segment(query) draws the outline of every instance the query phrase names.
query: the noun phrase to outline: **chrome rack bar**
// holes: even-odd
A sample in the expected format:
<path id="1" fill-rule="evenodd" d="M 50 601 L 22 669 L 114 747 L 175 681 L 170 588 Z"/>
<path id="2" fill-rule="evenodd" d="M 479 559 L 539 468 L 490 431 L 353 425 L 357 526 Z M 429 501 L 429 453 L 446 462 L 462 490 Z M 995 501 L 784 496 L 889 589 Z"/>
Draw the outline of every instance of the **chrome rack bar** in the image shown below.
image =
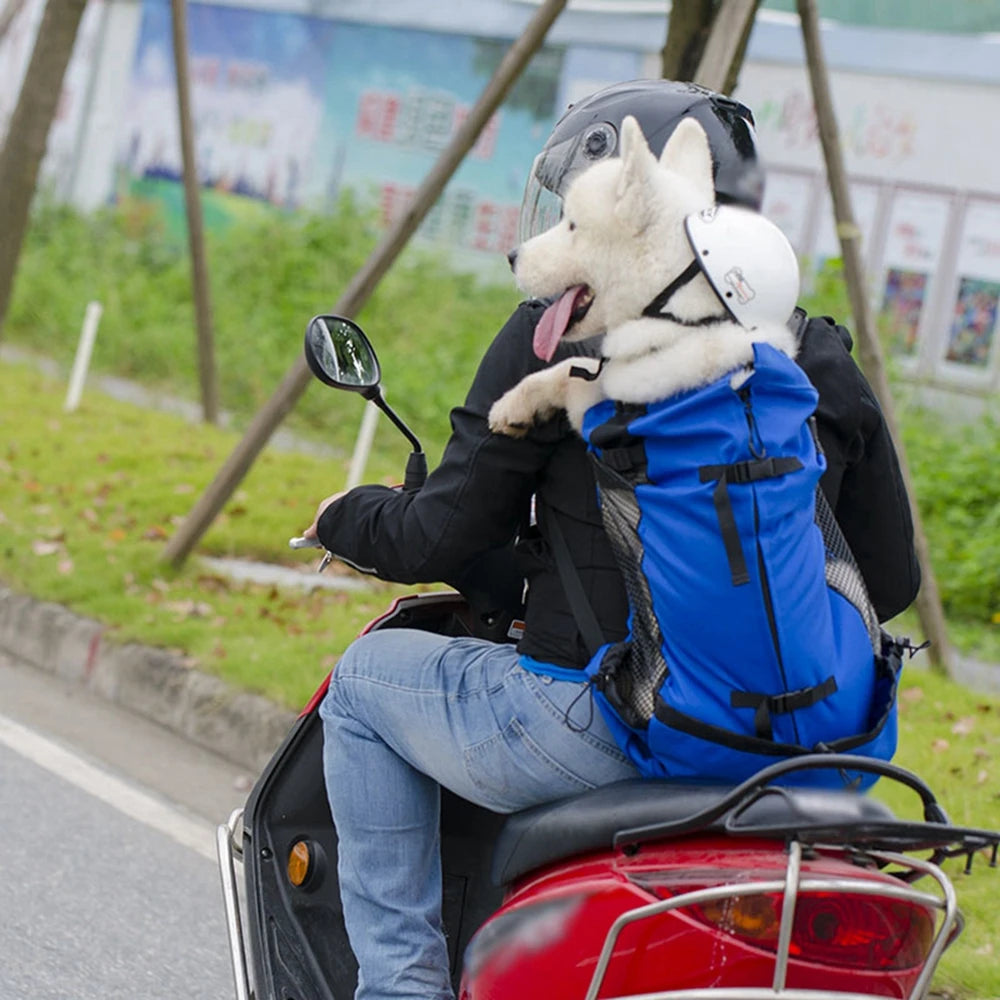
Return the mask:
<path id="1" fill-rule="evenodd" d="M 216 832 L 216 843 L 230 948 L 230 954 L 234 978 L 236 1000 L 252 1000 L 247 966 L 245 946 L 236 877 L 234 835 L 242 820 L 243 808 L 238 808 L 231 814 L 227 823 L 218 826 Z"/>

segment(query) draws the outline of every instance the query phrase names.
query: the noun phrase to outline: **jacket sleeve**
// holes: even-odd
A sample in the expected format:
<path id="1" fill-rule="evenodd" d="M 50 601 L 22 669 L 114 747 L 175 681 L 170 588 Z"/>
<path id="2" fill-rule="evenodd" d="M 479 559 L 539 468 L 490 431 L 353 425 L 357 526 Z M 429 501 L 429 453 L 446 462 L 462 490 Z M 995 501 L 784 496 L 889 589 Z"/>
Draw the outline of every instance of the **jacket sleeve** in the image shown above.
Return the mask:
<path id="1" fill-rule="evenodd" d="M 326 508 L 318 524 L 319 539 L 331 552 L 357 566 L 373 570 L 381 578 L 401 583 L 440 582 L 457 586 L 470 565 L 485 554 L 510 543 L 534 493 L 538 471 L 543 468 L 555 442 L 553 429 L 542 426 L 520 440 L 490 433 L 486 417 L 493 402 L 529 372 L 542 366 L 532 353 L 531 340 L 541 305 L 523 302 L 501 330 L 483 358 L 464 405 L 451 411 L 452 432 L 441 461 L 418 492 L 405 493 L 382 486 L 360 486 Z"/>
<path id="2" fill-rule="evenodd" d="M 826 456 L 827 470 L 820 483 L 861 571 L 880 621 L 885 621 L 905 609 L 914 599 L 920 586 L 920 569 L 913 543 L 913 526 L 909 503 L 893 441 L 874 393 L 850 354 L 852 342 L 849 332 L 828 317 L 811 318 L 802 330 L 798 361 L 820 394 L 816 414 L 820 440 Z"/>

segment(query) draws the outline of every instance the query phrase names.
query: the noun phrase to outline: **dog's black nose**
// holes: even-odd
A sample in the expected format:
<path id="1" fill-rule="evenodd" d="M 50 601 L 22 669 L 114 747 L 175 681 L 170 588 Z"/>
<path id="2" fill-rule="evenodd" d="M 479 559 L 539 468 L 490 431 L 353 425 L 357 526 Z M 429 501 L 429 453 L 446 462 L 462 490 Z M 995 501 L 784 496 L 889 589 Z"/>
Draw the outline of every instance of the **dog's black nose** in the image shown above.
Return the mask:
<path id="1" fill-rule="evenodd" d="M 515 268 L 518 251 L 516 248 L 510 251 L 507 255 L 510 267 L 513 272 Z"/>

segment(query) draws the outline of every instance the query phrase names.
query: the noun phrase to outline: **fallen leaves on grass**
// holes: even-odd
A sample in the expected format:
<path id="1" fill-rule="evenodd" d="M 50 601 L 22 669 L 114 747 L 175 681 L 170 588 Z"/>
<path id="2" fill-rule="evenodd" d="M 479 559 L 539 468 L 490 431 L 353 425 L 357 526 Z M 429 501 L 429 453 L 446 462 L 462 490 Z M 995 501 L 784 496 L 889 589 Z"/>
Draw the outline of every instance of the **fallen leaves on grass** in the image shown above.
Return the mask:
<path id="1" fill-rule="evenodd" d="M 178 620 L 190 618 L 207 618 L 215 613 L 212 606 L 206 602 L 189 599 L 178 601 L 170 601 L 163 604 L 164 609 L 173 612 Z"/>
<path id="2" fill-rule="evenodd" d="M 969 735 L 974 730 L 976 721 L 974 717 L 970 716 L 966 716 L 955 722 L 951 729 L 952 734 L 962 736 Z"/>

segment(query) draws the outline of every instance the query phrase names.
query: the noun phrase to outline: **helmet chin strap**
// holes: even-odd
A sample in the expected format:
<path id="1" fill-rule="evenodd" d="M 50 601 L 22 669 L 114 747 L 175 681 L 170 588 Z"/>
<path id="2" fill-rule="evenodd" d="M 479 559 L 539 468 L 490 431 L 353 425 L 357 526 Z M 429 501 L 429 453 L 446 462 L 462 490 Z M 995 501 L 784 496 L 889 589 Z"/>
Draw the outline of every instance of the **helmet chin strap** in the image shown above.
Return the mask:
<path id="1" fill-rule="evenodd" d="M 709 325 L 729 318 L 728 313 L 714 314 L 695 320 L 686 320 L 665 309 L 672 296 L 699 275 L 701 271 L 697 258 L 693 258 L 689 265 L 666 286 L 642 311 L 643 316 L 668 320 L 686 326 L 695 327 Z"/>

